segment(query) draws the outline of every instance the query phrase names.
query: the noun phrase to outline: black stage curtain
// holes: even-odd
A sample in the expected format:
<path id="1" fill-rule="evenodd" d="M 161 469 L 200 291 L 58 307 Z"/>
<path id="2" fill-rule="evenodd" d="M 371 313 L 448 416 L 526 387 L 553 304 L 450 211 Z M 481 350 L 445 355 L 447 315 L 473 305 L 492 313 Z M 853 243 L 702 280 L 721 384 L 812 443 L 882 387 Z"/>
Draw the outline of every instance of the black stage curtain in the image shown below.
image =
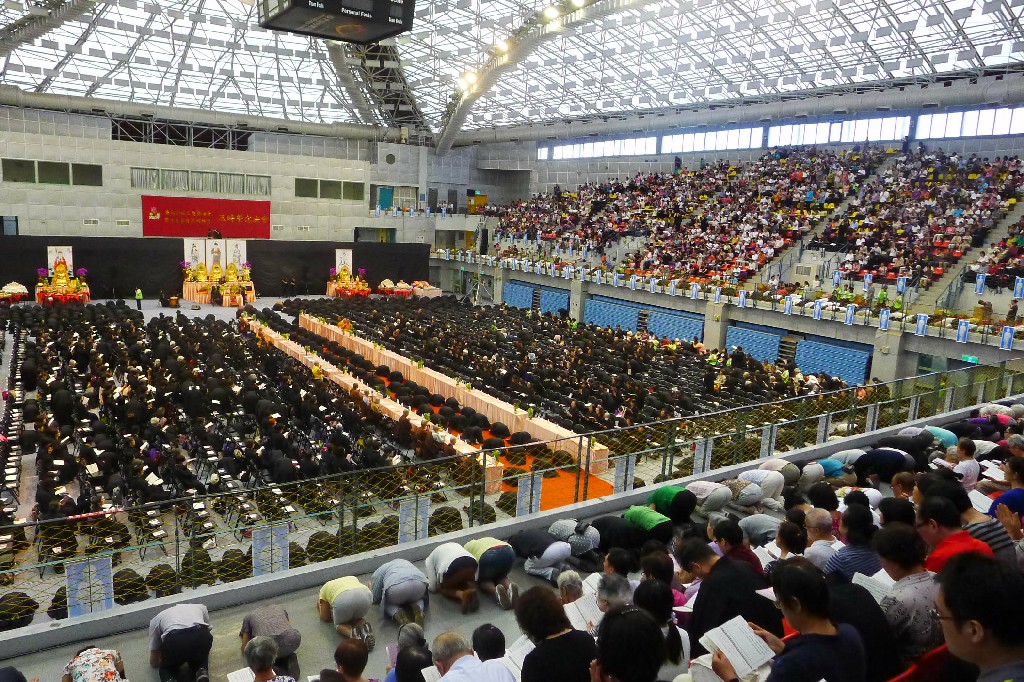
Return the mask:
<path id="1" fill-rule="evenodd" d="M 94 299 L 133 298 L 135 287 L 140 287 L 147 298 L 155 298 L 162 292 L 173 296 L 181 293 L 183 277 L 179 264 L 183 257 L 183 240 L 179 238 L 131 238 L 95 237 L 0 236 L 0 286 L 12 281 L 21 282 L 33 294 L 38 269 L 46 266 L 46 247 L 52 245 L 70 245 L 74 251 L 74 267 L 88 269 L 87 279 Z M 330 268 L 334 266 L 336 248 L 352 248 L 354 268 L 366 268 L 366 280 L 375 288 L 382 279 L 413 281 L 428 279 L 429 246 L 425 244 L 350 243 L 318 241 L 247 240 L 247 258 L 253 265 L 253 280 L 259 296 L 282 296 L 282 278 L 295 278 L 299 294 L 324 295 Z"/>

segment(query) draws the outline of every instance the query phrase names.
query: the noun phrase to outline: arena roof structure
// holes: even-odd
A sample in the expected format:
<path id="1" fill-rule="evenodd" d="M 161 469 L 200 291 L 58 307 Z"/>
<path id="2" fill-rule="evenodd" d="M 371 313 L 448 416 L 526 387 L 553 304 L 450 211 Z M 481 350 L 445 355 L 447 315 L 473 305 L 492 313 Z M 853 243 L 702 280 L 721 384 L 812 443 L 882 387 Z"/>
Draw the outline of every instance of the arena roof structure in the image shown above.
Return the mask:
<path id="1" fill-rule="evenodd" d="M 238 0 L 4 0 L 0 8 L 0 83 L 26 91 L 204 110 L 306 122 L 404 126 L 437 135 L 441 148 L 451 144 L 458 132 L 666 109 L 854 90 L 861 86 L 1016 68 L 1024 56 L 1023 1 L 1017 0 L 658 0 L 437 0 L 418 4 L 413 31 L 381 44 L 361 47 L 264 30 L 258 26 L 257 6 Z"/>

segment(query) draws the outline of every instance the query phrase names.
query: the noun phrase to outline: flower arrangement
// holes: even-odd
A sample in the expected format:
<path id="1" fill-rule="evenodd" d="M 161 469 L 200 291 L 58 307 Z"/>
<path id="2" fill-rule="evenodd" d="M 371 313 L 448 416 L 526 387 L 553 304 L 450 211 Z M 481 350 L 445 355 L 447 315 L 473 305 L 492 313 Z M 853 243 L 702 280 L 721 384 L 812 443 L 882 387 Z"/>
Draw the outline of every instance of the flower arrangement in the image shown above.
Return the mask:
<path id="1" fill-rule="evenodd" d="M 247 270 L 251 270 L 252 266 L 252 263 L 248 261 L 244 261 L 241 266 L 242 268 Z"/>
<path id="2" fill-rule="evenodd" d="M 365 277 L 366 273 L 367 272 L 365 268 L 359 268 L 357 272 L 360 277 Z"/>
<path id="3" fill-rule="evenodd" d="M 44 278 L 48 276 L 49 272 L 47 268 L 38 268 L 37 270 L 37 274 L 40 278 Z"/>
<path id="4" fill-rule="evenodd" d="M 88 272 L 87 269 L 83 268 L 78 268 L 76 271 L 76 276 L 77 274 L 78 278 L 83 279 L 87 276 Z"/>
<path id="5" fill-rule="evenodd" d="M 332 267 L 329 271 L 329 274 L 332 278 L 337 276 L 338 272 L 337 268 Z"/>

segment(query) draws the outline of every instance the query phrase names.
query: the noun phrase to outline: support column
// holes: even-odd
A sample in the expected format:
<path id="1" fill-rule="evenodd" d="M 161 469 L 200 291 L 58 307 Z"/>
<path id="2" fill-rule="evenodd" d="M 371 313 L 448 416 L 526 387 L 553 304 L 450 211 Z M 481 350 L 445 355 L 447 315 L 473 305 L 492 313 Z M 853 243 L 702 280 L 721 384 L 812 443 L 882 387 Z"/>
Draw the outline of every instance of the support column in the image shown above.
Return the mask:
<path id="1" fill-rule="evenodd" d="M 493 300 L 495 304 L 501 304 L 503 300 L 504 269 L 499 267 L 491 268 L 493 272 Z"/>
<path id="2" fill-rule="evenodd" d="M 585 298 L 584 289 L 586 283 L 575 278 L 570 281 L 569 295 L 569 306 L 568 313 L 570 318 L 580 321 L 582 321 L 583 311 L 583 306 Z"/>
<path id="3" fill-rule="evenodd" d="M 709 349 L 717 349 L 725 347 L 727 331 L 729 324 L 729 308 L 723 303 L 716 304 L 712 302 L 708 302 L 705 309 L 704 330 L 703 344 Z"/>
<path id="4" fill-rule="evenodd" d="M 904 334 L 894 330 L 884 331 L 878 330 L 875 336 L 871 367 L 871 376 L 883 382 L 889 382 L 915 374 L 917 365 L 917 354 L 909 352 L 904 350 Z"/>

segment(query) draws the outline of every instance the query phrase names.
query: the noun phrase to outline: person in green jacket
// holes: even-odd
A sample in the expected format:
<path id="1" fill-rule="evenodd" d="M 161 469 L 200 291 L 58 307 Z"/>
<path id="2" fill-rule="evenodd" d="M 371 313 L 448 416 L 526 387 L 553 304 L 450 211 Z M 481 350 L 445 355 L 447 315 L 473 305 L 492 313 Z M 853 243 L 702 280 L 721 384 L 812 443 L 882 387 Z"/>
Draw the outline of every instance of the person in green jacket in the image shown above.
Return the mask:
<path id="1" fill-rule="evenodd" d="M 674 533 L 674 527 L 670 518 L 646 506 L 633 505 L 623 515 L 624 519 L 633 525 L 645 531 L 650 539 L 655 539 L 667 545 L 672 541 Z"/>
<path id="2" fill-rule="evenodd" d="M 666 485 L 657 489 L 649 496 L 647 501 L 650 508 L 667 517 L 675 524 L 681 524 L 690 522 L 690 517 L 696 506 L 697 500 L 695 495 L 681 486 L 671 485 Z"/>

